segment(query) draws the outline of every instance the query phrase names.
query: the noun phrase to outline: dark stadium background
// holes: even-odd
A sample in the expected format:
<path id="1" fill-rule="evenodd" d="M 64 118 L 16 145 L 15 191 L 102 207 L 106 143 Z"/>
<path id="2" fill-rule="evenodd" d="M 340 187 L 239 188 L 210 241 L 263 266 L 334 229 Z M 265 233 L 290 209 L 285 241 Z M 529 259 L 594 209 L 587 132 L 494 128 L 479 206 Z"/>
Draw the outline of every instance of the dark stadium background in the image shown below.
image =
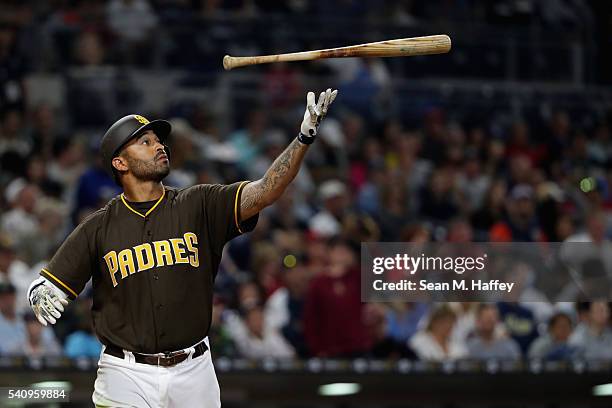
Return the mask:
<path id="1" fill-rule="evenodd" d="M 563 407 L 612 406 L 611 398 L 594 395 L 594 386 L 611 382 L 612 336 L 608 303 L 575 302 L 562 310 L 573 332 L 604 319 L 599 343 L 578 356 L 565 349 L 560 355 L 530 359 L 530 345 L 547 335 L 549 318 L 558 311 L 555 305 L 494 305 L 487 309 L 520 348 L 518 359 L 475 360 L 471 355 L 434 362 L 409 340 L 427 332 L 432 314 L 455 327 L 470 320 L 478 305 L 362 304 L 354 282 L 360 241 L 559 241 L 588 236 L 610 251 L 612 198 L 612 8 L 607 1 L 565 0 L 426 1 L 324 0 L 210 0 L 2 1 L 0 6 L 0 388 L 57 380 L 71 387 L 72 406 L 89 406 L 99 346 L 91 333 L 88 289 L 54 328 L 43 331 L 28 313 L 24 292 L 45 261 L 80 220 L 118 192 L 101 169 L 97 147 L 105 128 L 128 112 L 173 120 L 172 172 L 166 184 L 176 186 L 257 178 L 298 130 L 307 91 L 335 87 L 340 93 L 298 178 L 277 205 L 263 212 L 256 231 L 229 244 L 218 276 L 212 344 L 225 407 Z M 447 55 L 379 60 L 338 60 L 258 66 L 223 72 L 222 55 L 253 55 L 296 51 L 439 33 L 451 35 L 454 49 Z M 347 396 L 323 396 L 321 384 L 356 383 L 360 391 Z M 528 327 L 527 334 L 512 326 L 517 319 Z"/>

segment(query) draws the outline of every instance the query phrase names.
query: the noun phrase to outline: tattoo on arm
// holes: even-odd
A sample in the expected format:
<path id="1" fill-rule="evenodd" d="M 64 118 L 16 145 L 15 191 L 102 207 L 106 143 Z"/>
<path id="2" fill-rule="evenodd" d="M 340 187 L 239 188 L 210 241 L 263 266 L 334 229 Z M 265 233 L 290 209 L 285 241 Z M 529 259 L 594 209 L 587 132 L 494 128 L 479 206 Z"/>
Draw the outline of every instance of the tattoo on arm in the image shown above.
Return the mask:
<path id="1" fill-rule="evenodd" d="M 299 170 L 300 165 L 307 149 L 307 146 L 294 139 L 289 145 L 277 158 L 262 178 L 245 186 L 241 198 L 241 220 L 247 219 L 254 215 L 266 206 L 271 204 L 280 197 L 289 183 L 293 180 Z"/>

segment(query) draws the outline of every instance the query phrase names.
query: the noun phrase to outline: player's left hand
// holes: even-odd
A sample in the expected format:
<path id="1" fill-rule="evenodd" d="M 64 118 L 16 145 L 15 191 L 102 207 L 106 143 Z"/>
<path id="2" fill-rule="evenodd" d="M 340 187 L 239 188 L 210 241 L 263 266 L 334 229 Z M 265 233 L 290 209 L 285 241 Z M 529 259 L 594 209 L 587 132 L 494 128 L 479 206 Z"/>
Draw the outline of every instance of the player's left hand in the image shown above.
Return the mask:
<path id="1" fill-rule="evenodd" d="M 307 105 L 300 131 L 305 138 L 310 138 L 314 139 L 317 133 L 318 128 L 322 120 L 326 115 L 329 107 L 336 97 L 339 91 L 328 88 L 325 92 L 321 92 L 318 100 L 315 104 L 315 96 L 314 92 L 308 92 L 307 97 Z"/>

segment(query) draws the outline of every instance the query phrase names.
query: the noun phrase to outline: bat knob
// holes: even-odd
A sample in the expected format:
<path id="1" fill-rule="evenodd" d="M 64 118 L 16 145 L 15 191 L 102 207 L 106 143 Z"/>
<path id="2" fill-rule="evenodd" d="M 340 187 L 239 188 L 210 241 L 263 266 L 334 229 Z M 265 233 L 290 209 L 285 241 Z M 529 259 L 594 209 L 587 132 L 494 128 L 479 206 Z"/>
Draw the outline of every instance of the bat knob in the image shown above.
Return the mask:
<path id="1" fill-rule="evenodd" d="M 232 59 L 233 58 L 229 55 L 225 55 L 223 59 L 223 66 L 225 70 L 231 70 L 233 67 L 231 63 Z"/>

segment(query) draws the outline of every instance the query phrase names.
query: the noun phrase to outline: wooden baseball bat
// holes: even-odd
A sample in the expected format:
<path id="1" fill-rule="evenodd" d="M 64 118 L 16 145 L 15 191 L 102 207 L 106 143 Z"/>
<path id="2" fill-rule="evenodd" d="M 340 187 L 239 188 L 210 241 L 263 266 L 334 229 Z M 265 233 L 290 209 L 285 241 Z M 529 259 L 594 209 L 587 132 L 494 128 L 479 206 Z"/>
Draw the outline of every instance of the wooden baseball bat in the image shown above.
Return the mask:
<path id="1" fill-rule="evenodd" d="M 434 35 L 430 36 L 397 39 L 329 49 L 316 50 L 292 53 L 259 56 L 241 57 L 235 57 L 228 55 L 224 56 L 223 61 L 224 70 L 229 70 L 238 67 L 259 64 L 277 62 L 302 61 L 329 58 L 362 57 L 392 57 L 426 55 L 448 53 L 451 47 L 451 39 L 446 35 Z"/>

